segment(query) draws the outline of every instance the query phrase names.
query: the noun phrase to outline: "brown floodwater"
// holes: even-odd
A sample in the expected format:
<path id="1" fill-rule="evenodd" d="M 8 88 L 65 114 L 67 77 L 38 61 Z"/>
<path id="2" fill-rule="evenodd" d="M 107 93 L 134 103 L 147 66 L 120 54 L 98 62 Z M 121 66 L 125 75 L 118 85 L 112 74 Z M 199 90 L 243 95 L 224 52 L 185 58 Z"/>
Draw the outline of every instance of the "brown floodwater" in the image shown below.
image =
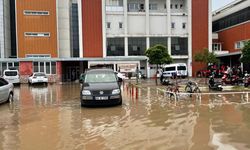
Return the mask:
<path id="1" fill-rule="evenodd" d="M 0 150 L 85 150 L 83 149 L 98 150 L 100 149 L 107 150 L 111 149 L 130 150 L 134 149 L 139 150 L 149 149 L 156 150 L 211 150 L 215 149 L 222 150 L 245 150 L 250 149 L 250 104 L 247 102 L 248 98 L 246 94 L 235 94 L 223 95 L 219 94 L 209 95 L 203 95 L 200 99 L 195 96 L 191 98 L 184 95 L 180 96 L 177 101 L 170 100 L 161 93 L 154 87 L 147 87 L 139 88 L 131 87 L 126 84 L 122 85 L 123 93 L 123 102 L 122 106 L 99 108 L 81 108 L 79 98 L 80 88 L 79 84 L 56 84 L 45 86 L 36 86 L 32 87 L 25 85 L 15 88 L 15 92 L 14 103 L 0 104 Z"/>

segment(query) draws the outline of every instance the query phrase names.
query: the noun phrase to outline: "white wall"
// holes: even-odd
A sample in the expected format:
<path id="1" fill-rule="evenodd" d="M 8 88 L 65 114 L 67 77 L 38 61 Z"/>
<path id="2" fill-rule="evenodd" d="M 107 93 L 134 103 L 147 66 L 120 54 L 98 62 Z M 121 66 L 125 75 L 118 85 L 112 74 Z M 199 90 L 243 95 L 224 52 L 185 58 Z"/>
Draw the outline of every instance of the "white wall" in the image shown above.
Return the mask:
<path id="1" fill-rule="evenodd" d="M 124 21 L 124 15 L 122 14 L 114 14 L 110 15 L 107 15 L 106 18 L 106 23 L 109 22 L 111 23 L 111 27 L 110 29 L 106 29 L 107 36 L 116 35 L 120 35 L 122 34 L 123 36 L 124 32 L 124 26 L 125 28 Z M 120 22 L 123 23 L 123 28 L 121 29 L 119 28 L 119 24 Z"/>
<path id="2" fill-rule="evenodd" d="M 58 11 L 58 31 L 59 49 L 59 57 L 64 58 L 69 58 L 70 56 L 71 45 L 70 44 L 70 35 L 71 37 L 70 30 L 70 16 L 71 4 L 71 0 L 58 0 L 58 5 L 57 3 Z"/>
<path id="3" fill-rule="evenodd" d="M 11 31 L 10 24 L 10 6 L 9 2 L 10 4 L 9 0 L 4 0 L 4 41 L 5 45 L 4 43 L 5 57 L 9 58 L 7 57 L 11 56 L 11 36 L 10 29 Z"/>
<path id="4" fill-rule="evenodd" d="M 3 7 L 4 9 L 3 4 L 3 0 L 0 0 L 0 58 L 4 58 L 4 19 L 3 14 L 4 10 Z"/>
<path id="5" fill-rule="evenodd" d="M 166 35 L 167 33 L 167 16 L 165 15 L 150 15 L 150 22 L 149 20 L 150 28 L 150 34 L 153 35 Z"/>
<path id="6" fill-rule="evenodd" d="M 128 34 L 131 35 L 145 35 L 146 33 L 146 19 L 145 15 L 129 14 L 128 17 Z"/>
<path id="7" fill-rule="evenodd" d="M 188 31 L 188 17 L 186 16 L 171 16 L 171 22 L 174 22 L 175 24 L 175 28 L 170 30 L 173 32 L 172 33 L 172 35 L 187 35 Z M 182 28 L 182 24 L 185 23 L 186 23 L 186 28 L 184 29 Z"/>

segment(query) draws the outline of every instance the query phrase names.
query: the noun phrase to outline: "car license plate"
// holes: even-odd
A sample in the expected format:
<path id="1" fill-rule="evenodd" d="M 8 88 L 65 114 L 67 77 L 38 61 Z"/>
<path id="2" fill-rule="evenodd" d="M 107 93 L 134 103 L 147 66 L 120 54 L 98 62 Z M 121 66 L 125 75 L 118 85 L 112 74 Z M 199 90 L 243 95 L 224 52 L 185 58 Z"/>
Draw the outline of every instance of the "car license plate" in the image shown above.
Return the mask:
<path id="1" fill-rule="evenodd" d="M 108 97 L 96 97 L 96 100 L 108 100 Z"/>

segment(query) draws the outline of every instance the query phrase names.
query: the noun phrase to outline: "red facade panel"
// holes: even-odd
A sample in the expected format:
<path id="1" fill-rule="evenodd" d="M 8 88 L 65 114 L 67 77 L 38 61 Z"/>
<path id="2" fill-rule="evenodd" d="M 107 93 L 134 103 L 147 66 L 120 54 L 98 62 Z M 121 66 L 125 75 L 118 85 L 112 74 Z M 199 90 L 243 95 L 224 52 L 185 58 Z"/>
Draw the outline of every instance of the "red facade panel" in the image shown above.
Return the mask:
<path id="1" fill-rule="evenodd" d="M 20 62 L 19 67 L 20 65 L 19 70 L 20 75 L 31 75 L 33 72 L 33 63 L 31 62 Z"/>
<path id="2" fill-rule="evenodd" d="M 249 40 L 250 38 L 250 22 L 245 24 L 244 24 L 231 28 L 224 30 L 220 32 L 218 32 L 219 38 L 219 42 L 223 43 L 222 44 L 222 49 L 230 52 L 234 52 L 239 51 L 239 49 L 235 49 L 235 42 L 241 41 L 244 40 Z"/>
<path id="3" fill-rule="evenodd" d="M 102 33 L 102 1 L 100 0 L 82 0 L 82 22 L 83 28 L 82 26 L 83 32 L 83 53 L 84 57 L 103 57 L 103 49 L 102 40 L 103 42 Z"/>
<path id="4" fill-rule="evenodd" d="M 192 54 L 193 59 L 192 63 L 193 71 L 193 76 L 195 76 L 196 72 L 205 67 L 205 64 L 202 64 L 194 61 L 194 56 L 198 53 L 203 52 L 204 47 L 205 48 L 208 48 L 209 40 L 209 32 L 208 28 L 209 24 L 209 16 L 208 12 L 209 8 L 209 0 L 193 0 L 192 3 Z"/>

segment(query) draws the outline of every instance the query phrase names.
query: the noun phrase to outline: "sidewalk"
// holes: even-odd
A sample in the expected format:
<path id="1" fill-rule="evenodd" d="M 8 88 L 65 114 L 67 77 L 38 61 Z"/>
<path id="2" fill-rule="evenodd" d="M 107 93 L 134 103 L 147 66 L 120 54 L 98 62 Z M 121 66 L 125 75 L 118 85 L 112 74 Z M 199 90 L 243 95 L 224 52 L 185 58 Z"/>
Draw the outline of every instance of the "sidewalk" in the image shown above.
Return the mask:
<path id="1" fill-rule="evenodd" d="M 193 81 L 197 83 L 199 87 L 202 92 L 205 91 L 209 91 L 208 84 L 207 84 L 209 79 L 207 78 L 186 78 L 184 79 L 170 79 L 171 83 L 177 83 L 180 87 L 180 91 L 185 91 L 185 87 L 188 81 Z M 160 80 L 160 79 L 157 80 L 158 84 L 157 86 L 156 84 L 156 80 L 154 79 L 148 79 L 144 80 L 142 79 L 138 79 L 138 85 L 136 80 L 125 80 L 125 82 L 129 83 L 129 82 L 142 88 L 150 87 L 153 88 L 159 88 L 163 89 L 167 86 L 165 85 L 161 85 Z M 225 85 L 221 87 L 223 87 L 223 91 L 250 91 L 250 87 L 246 88 L 242 85 L 238 86 L 229 85 Z M 216 79 L 215 78 L 216 82 L 220 82 L 221 79 Z"/>

